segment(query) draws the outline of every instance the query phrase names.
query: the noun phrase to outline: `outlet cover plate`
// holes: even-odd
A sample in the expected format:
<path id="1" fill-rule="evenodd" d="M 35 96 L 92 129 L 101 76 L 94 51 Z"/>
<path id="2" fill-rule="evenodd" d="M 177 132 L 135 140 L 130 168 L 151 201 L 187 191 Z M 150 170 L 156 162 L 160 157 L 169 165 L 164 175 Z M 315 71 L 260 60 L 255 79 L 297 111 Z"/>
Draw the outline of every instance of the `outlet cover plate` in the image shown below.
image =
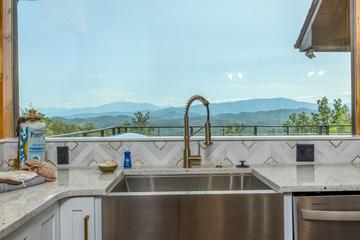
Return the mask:
<path id="1" fill-rule="evenodd" d="M 314 162 L 314 144 L 297 144 L 296 147 L 296 161 L 299 162 Z"/>
<path id="2" fill-rule="evenodd" d="M 57 149 L 57 164 L 60 165 L 68 165 L 69 163 L 69 148 L 66 146 L 58 146 Z"/>

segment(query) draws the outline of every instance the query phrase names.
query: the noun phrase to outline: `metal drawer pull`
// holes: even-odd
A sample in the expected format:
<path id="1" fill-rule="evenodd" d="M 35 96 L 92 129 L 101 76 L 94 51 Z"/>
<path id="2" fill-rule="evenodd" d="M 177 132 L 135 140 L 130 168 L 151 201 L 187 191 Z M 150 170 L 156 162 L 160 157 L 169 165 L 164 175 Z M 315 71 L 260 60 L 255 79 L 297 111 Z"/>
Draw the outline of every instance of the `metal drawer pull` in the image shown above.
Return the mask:
<path id="1" fill-rule="evenodd" d="M 85 215 L 84 220 L 84 240 L 88 240 L 88 229 L 89 215 Z"/>
<path id="2" fill-rule="evenodd" d="M 360 221 L 360 211 L 330 211 L 312 210 L 308 210 L 302 209 L 301 212 L 302 212 L 302 216 L 304 220 L 310 220 L 329 221 Z"/>

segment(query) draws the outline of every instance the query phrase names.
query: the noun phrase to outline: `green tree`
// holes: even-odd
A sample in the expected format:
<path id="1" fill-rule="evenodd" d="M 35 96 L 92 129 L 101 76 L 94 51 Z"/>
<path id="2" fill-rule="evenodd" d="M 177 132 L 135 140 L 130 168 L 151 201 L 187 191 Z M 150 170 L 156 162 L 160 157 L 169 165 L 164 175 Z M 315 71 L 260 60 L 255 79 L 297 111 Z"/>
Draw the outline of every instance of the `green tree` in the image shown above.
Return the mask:
<path id="1" fill-rule="evenodd" d="M 45 134 L 48 136 L 58 135 L 62 134 L 78 132 L 83 131 L 93 130 L 97 128 L 95 125 L 91 123 L 77 124 L 73 124 L 65 123 L 64 120 L 55 118 L 50 118 L 48 117 L 44 114 L 40 112 L 36 113 L 40 118 L 42 122 L 46 124 L 46 129 Z M 23 116 L 27 116 L 29 110 L 33 108 L 32 107 L 28 108 L 22 109 L 20 115 Z"/>
<path id="2" fill-rule="evenodd" d="M 284 124 L 284 128 L 286 132 L 289 132 L 289 134 L 294 134 L 307 133 L 312 130 L 310 129 L 312 128 L 306 127 L 311 125 L 311 120 L 309 116 L 308 116 L 306 112 L 302 112 L 298 114 L 294 113 L 293 113 L 289 116 L 289 120 Z"/>
<path id="3" fill-rule="evenodd" d="M 243 135 L 244 133 L 245 128 L 245 124 L 241 123 L 233 122 L 234 123 L 229 123 L 227 127 L 225 128 L 224 133 L 225 136 L 236 136 Z"/>
<path id="4" fill-rule="evenodd" d="M 270 136 L 277 135 L 277 130 L 274 128 L 272 128 L 267 131 L 267 135 L 272 135 Z"/>
<path id="5" fill-rule="evenodd" d="M 332 124 L 333 120 L 332 110 L 331 109 L 329 105 L 328 99 L 326 97 L 322 97 L 324 98 L 317 100 L 318 108 L 318 109 L 317 113 L 312 113 L 312 124 L 316 126 L 326 126 Z"/>
<path id="6" fill-rule="evenodd" d="M 345 105 L 343 105 L 341 99 L 337 99 L 335 100 L 334 101 L 334 108 L 332 111 L 332 116 L 334 120 L 333 120 L 332 124 L 337 125 L 341 125 L 337 128 L 339 129 L 331 129 L 331 132 L 335 130 L 336 131 L 342 132 L 346 131 L 346 127 L 343 125 L 349 125 L 351 122 L 351 116 L 349 107 Z"/>
<path id="7" fill-rule="evenodd" d="M 131 123 L 127 122 L 122 124 L 123 127 L 136 127 L 130 131 L 132 132 L 149 136 L 154 134 L 154 129 L 152 128 L 146 128 L 150 126 L 150 114 L 151 113 L 147 112 L 145 114 L 141 112 L 135 112 Z"/>
<path id="8" fill-rule="evenodd" d="M 347 125 L 351 124 L 351 120 L 349 108 L 342 103 L 341 99 L 334 99 L 333 108 L 331 108 L 328 100 L 325 96 L 321 99 L 317 100 L 318 107 L 317 112 L 311 114 L 311 116 L 304 112 L 298 113 L 300 114 L 293 113 L 289 116 L 289 120 L 285 122 L 284 127 L 285 131 L 289 131 L 289 134 L 303 134 L 314 133 L 323 134 L 346 133 L 346 127 L 342 125 Z"/>

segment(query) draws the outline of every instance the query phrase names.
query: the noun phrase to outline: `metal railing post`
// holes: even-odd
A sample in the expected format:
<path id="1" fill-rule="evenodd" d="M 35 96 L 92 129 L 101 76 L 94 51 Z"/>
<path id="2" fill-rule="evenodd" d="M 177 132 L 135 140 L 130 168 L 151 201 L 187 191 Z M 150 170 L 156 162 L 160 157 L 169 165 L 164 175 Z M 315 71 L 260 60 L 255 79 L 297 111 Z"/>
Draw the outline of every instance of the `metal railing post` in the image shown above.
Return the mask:
<path id="1" fill-rule="evenodd" d="M 330 135 L 330 126 L 328 125 L 326 126 L 325 127 L 326 135 Z"/>
<path id="2" fill-rule="evenodd" d="M 254 136 L 257 136 L 258 134 L 258 127 L 256 126 L 254 126 Z"/>

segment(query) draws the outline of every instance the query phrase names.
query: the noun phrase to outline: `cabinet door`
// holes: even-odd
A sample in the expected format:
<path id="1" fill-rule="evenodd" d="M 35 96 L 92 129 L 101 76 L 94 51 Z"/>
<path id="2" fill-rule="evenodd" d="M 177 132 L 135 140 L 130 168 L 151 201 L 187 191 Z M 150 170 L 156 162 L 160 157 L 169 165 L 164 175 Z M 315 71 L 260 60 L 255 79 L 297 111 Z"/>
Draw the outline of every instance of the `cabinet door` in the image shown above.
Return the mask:
<path id="1" fill-rule="evenodd" d="M 17 230 L 9 236 L 4 239 L 7 240 L 59 240 L 59 208 L 58 204 L 54 204 L 54 205 L 50 207 L 30 221 Z"/>
<path id="2" fill-rule="evenodd" d="M 59 205 L 57 204 L 46 210 L 43 214 L 40 215 L 36 221 L 35 230 L 36 228 L 36 239 L 45 240 L 59 240 L 60 237 L 59 232 Z"/>
<path id="3" fill-rule="evenodd" d="M 36 240 L 35 231 L 30 228 L 26 228 L 29 226 L 27 226 L 19 229 L 14 232 L 4 239 L 7 240 Z"/>
<path id="4" fill-rule="evenodd" d="M 77 198 L 71 198 L 60 201 L 60 240 L 95 240 L 95 226 L 94 222 L 95 218 L 94 211 L 94 198 L 90 197 L 81 197 Z"/>

